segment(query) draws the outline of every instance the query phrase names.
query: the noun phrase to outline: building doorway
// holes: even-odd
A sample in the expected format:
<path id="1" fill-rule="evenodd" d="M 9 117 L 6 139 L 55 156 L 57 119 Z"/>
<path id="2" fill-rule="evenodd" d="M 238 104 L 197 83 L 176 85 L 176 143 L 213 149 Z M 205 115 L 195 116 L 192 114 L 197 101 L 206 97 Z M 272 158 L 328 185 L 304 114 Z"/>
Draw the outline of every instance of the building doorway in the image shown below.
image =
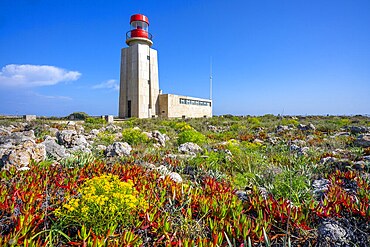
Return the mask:
<path id="1" fill-rule="evenodd" d="M 127 117 L 130 118 L 131 118 L 131 100 L 129 100 L 127 106 L 128 110 Z"/>

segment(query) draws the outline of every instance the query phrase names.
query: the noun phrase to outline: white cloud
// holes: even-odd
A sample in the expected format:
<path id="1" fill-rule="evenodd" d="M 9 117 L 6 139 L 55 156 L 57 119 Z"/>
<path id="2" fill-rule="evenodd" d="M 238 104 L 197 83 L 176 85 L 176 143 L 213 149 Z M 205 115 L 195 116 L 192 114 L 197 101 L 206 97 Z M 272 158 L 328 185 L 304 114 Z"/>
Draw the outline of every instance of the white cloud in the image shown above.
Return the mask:
<path id="1" fill-rule="evenodd" d="M 95 89 L 113 89 L 117 91 L 119 90 L 119 85 L 117 81 L 112 79 L 102 83 L 94 85 L 92 88 Z"/>
<path id="2" fill-rule="evenodd" d="M 9 64 L 2 68 L 0 72 L 0 86 L 21 87 L 34 87 L 43 86 L 54 85 L 60 82 L 70 81 L 74 81 L 78 79 L 81 75 L 81 73 L 77 71 L 70 71 L 60 68 L 54 66 L 42 65 L 34 65 L 24 64 L 26 65 Z"/>
<path id="3" fill-rule="evenodd" d="M 72 98 L 68 96 L 51 95 L 45 95 L 37 93 L 33 93 L 33 95 L 41 98 L 51 99 L 62 100 L 72 100 Z"/>

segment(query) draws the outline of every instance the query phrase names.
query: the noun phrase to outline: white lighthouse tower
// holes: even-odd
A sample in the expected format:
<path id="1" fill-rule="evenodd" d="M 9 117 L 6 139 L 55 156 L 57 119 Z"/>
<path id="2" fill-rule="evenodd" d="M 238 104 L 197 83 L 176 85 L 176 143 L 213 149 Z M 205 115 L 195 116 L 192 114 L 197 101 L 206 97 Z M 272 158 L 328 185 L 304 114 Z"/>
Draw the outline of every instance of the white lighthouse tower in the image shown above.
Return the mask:
<path id="1" fill-rule="evenodd" d="M 148 118 L 159 115 L 159 102 L 158 98 L 159 94 L 158 68 L 157 51 L 151 48 L 152 44 L 152 36 L 148 31 L 149 21 L 147 17 L 141 14 L 136 14 L 131 16 L 130 20 L 131 30 L 126 33 L 126 42 L 129 47 L 121 49 L 121 63 L 120 84 L 119 107 L 119 118 L 126 118 L 134 117 L 143 118 Z"/>

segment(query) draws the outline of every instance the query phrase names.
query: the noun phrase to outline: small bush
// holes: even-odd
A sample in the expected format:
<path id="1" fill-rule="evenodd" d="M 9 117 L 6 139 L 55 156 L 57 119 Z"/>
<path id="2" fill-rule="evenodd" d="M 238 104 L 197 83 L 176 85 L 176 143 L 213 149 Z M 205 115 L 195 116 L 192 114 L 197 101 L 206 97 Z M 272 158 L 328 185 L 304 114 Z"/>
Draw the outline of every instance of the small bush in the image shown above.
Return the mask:
<path id="1" fill-rule="evenodd" d="M 85 123 L 92 124 L 104 124 L 106 123 L 105 119 L 101 118 L 95 118 L 89 117 L 85 119 Z"/>
<path id="2" fill-rule="evenodd" d="M 194 128 L 192 126 L 185 122 L 174 122 L 172 125 L 173 128 L 177 131 L 183 131 L 190 130 L 194 130 Z"/>
<path id="3" fill-rule="evenodd" d="M 123 130 L 122 135 L 122 140 L 130 144 L 131 145 L 137 145 L 141 143 L 145 143 L 149 142 L 149 138 L 139 130 L 137 129 L 130 129 L 132 128 Z"/>
<path id="4" fill-rule="evenodd" d="M 80 226 L 85 226 L 92 229 L 95 234 L 104 234 L 109 229 L 115 228 L 120 225 L 130 225 L 130 218 L 133 213 L 140 210 L 144 210 L 147 208 L 147 204 L 143 198 L 139 196 L 131 181 L 125 182 L 120 181 L 117 175 L 103 175 L 101 176 L 86 180 L 82 187 L 78 190 L 80 197 L 69 199 L 68 203 L 64 204 L 62 208 L 57 209 L 55 213 L 57 217 L 62 218 L 62 222 L 69 224 L 69 223 Z"/>
<path id="5" fill-rule="evenodd" d="M 87 113 L 83 112 L 74 112 L 67 116 L 68 119 L 79 120 L 84 120 L 90 116 Z"/>
<path id="6" fill-rule="evenodd" d="M 240 131 L 244 131 L 248 128 L 246 126 L 240 123 L 235 123 L 231 125 L 230 130 L 233 131 L 237 131 L 235 132 Z"/>
<path id="7" fill-rule="evenodd" d="M 297 126 L 299 123 L 297 120 L 293 119 L 282 118 L 284 119 L 281 120 L 281 125 L 292 125 Z"/>
<path id="8" fill-rule="evenodd" d="M 248 117 L 247 122 L 253 126 L 258 126 L 258 128 L 261 124 L 260 118 L 259 120 L 257 117 Z"/>
<path id="9" fill-rule="evenodd" d="M 292 170 L 287 170 L 275 176 L 275 180 L 273 183 L 273 187 L 272 192 L 276 198 L 283 198 L 288 199 L 292 201 L 294 205 L 300 205 L 301 203 L 309 201 L 311 198 L 309 182 L 307 177 L 303 175 L 297 174 Z"/>
<path id="10" fill-rule="evenodd" d="M 206 142 L 206 137 L 202 134 L 194 130 L 186 130 L 178 134 L 178 144 L 182 144 L 188 142 L 192 142 L 200 145 Z"/>
<path id="11" fill-rule="evenodd" d="M 113 144 L 113 143 L 115 140 L 115 135 L 107 132 L 99 132 L 95 140 L 95 144 L 99 144 L 107 146 Z"/>

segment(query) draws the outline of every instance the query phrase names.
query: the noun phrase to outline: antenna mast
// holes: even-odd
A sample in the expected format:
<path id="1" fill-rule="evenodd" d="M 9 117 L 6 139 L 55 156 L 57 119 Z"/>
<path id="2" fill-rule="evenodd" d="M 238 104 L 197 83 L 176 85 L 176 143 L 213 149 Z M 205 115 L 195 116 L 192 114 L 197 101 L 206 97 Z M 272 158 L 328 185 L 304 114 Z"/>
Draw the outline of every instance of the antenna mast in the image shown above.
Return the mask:
<path id="1" fill-rule="evenodd" d="M 210 100 L 212 100 L 212 78 L 213 80 L 212 75 L 212 57 L 210 57 Z"/>

